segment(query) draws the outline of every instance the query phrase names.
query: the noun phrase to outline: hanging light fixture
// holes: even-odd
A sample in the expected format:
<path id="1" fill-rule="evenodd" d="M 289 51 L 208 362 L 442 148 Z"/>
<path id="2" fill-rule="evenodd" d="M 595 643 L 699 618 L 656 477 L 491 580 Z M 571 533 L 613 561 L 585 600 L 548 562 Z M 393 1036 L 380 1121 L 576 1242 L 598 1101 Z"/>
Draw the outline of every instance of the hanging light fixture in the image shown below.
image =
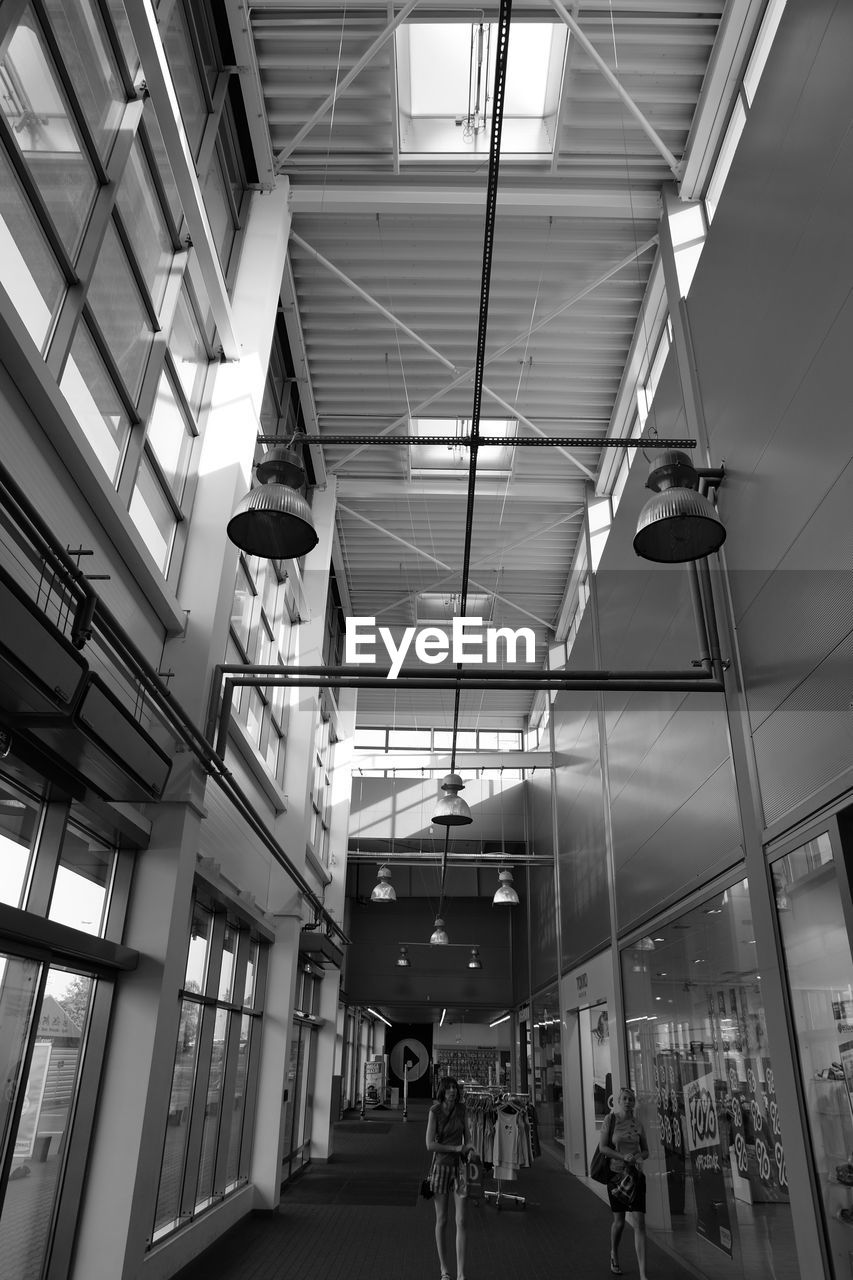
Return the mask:
<path id="1" fill-rule="evenodd" d="M 429 940 L 431 945 L 447 945 L 449 942 L 449 937 L 444 928 L 444 920 L 440 917 L 436 917 L 434 930 Z"/>
<path id="2" fill-rule="evenodd" d="M 310 506 L 299 490 L 306 480 L 301 458 L 295 450 L 285 446 L 275 446 L 268 451 L 256 466 L 258 484 L 242 499 L 227 525 L 228 538 L 247 554 L 269 559 L 293 559 L 304 555 L 315 547 L 319 539 L 314 526 Z"/>
<path id="3" fill-rule="evenodd" d="M 378 880 L 371 893 L 370 898 L 371 902 L 392 902 L 396 901 L 396 892 L 391 882 L 391 870 L 386 866 L 380 866 L 378 873 Z"/>
<path id="4" fill-rule="evenodd" d="M 726 539 L 726 530 L 709 498 L 698 492 L 699 475 L 688 455 L 678 449 L 659 453 L 652 459 L 646 487 L 655 491 L 640 513 L 633 545 L 637 555 L 650 561 L 662 563 L 680 563 L 702 559 L 718 549 Z"/>
<path id="5" fill-rule="evenodd" d="M 441 788 L 446 794 L 440 799 L 432 820 L 435 824 L 447 827 L 471 824 L 473 820 L 468 804 L 457 793 L 464 788 L 464 782 L 458 774 L 450 773 L 442 779 Z"/>
<path id="6" fill-rule="evenodd" d="M 397 967 L 410 967 L 410 960 L 408 954 L 408 948 L 402 944 L 396 962 Z"/>
<path id="7" fill-rule="evenodd" d="M 501 870 L 499 874 L 499 879 L 500 883 L 493 898 L 493 905 L 501 905 L 514 906 L 519 904 L 519 898 L 517 892 L 513 886 L 513 878 L 512 873 L 508 870 Z"/>
<path id="8" fill-rule="evenodd" d="M 470 958 L 468 962 L 468 969 L 482 969 L 482 964 L 478 947 L 472 947 Z"/>

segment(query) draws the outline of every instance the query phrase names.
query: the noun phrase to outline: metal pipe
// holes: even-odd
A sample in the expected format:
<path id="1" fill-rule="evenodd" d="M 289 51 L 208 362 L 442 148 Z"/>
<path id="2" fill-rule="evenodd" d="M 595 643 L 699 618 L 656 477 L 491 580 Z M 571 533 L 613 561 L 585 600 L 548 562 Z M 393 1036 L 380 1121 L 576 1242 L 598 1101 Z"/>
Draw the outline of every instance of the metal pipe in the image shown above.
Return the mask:
<path id="1" fill-rule="evenodd" d="M 706 621 L 703 608 L 696 561 L 690 561 L 687 565 L 690 593 L 700 652 L 700 658 L 699 662 L 703 671 L 711 673 L 711 664 Z"/>
<path id="2" fill-rule="evenodd" d="M 586 669 L 563 674 L 554 670 L 537 669 L 530 671 L 485 670 L 474 673 L 468 668 L 448 673 L 426 668 L 402 668 L 395 679 L 403 688 L 413 679 L 439 683 L 452 680 L 468 685 L 475 681 L 487 684 L 492 681 L 509 680 L 516 684 L 530 683 L 547 687 L 550 680 L 565 681 L 597 682 L 606 690 L 618 681 L 640 682 L 656 689 L 659 680 L 675 680 L 701 683 L 709 679 L 703 672 L 692 669 L 667 669 L 653 672 L 616 669 Z M 221 664 L 214 670 L 228 676 L 270 678 L 269 683 L 276 683 L 278 678 L 286 682 L 295 678 L 362 679 L 380 680 L 384 684 L 392 685 L 385 669 L 363 672 L 356 666 L 339 666 L 305 665 L 293 667 L 261 665 Z"/>

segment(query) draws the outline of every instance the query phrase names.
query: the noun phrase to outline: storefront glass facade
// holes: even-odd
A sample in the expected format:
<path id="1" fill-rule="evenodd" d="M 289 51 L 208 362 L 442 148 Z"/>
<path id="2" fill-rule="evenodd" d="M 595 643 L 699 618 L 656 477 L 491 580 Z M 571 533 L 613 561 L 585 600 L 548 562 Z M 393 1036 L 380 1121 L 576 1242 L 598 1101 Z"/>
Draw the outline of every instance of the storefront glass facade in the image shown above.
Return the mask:
<path id="1" fill-rule="evenodd" d="M 742 880 L 647 934 L 622 953 L 630 1084 L 638 1091 L 639 1114 L 649 1138 L 647 1225 L 664 1236 L 662 1241 L 707 1277 L 742 1276 L 746 1280 L 794 1280 L 799 1276 L 784 1155 L 784 1140 L 774 1088 L 773 1049 L 767 1037 L 747 882 Z"/>
<path id="2" fill-rule="evenodd" d="M 834 1275 L 839 1278 L 850 1276 L 853 1241 L 853 1014 L 853 964 L 843 910 L 839 879 L 840 850 L 834 825 L 771 862 L 772 879 L 808 1123 Z"/>
<path id="3" fill-rule="evenodd" d="M 533 1085 L 532 1095 L 536 1110 L 540 1141 L 562 1147 L 564 1142 L 562 1040 L 557 985 L 535 997 L 532 1008 Z"/>

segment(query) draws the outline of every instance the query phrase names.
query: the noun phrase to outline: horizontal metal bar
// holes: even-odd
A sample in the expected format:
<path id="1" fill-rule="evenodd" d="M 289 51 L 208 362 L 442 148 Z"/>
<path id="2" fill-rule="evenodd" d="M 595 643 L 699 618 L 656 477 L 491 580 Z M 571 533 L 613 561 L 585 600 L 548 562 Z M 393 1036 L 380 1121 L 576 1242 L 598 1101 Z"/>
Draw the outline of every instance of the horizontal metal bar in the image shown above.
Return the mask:
<path id="1" fill-rule="evenodd" d="M 449 855 L 447 860 L 448 866 L 482 868 L 505 867 L 509 869 L 516 865 L 553 865 L 553 857 L 546 855 L 522 855 L 502 853 L 491 854 Z M 442 862 L 442 855 L 438 853 L 426 853 L 422 855 L 407 855 L 403 856 L 387 853 L 356 853 L 350 850 L 347 855 L 347 864 L 372 864 L 377 866 L 404 867 L 440 866 Z"/>
<path id="2" fill-rule="evenodd" d="M 702 669 L 689 670 L 669 669 L 657 671 L 642 671 L 596 669 L 565 672 L 543 669 L 510 671 L 504 669 L 473 672 L 470 668 L 451 671 L 403 668 L 395 679 L 405 686 L 411 679 L 439 683 L 448 679 L 462 684 L 508 680 L 521 684 L 546 684 L 550 681 L 580 680 L 587 683 L 595 681 L 605 687 L 615 680 L 635 682 L 678 680 L 700 684 L 708 680 L 708 674 Z M 335 679 L 369 679 L 389 683 L 387 669 L 381 668 L 362 671 L 358 666 L 310 666 L 288 667 L 269 665 L 222 664 L 218 669 L 223 675 L 233 677 L 234 684 L 293 683 L 308 683 L 312 680 L 329 682 Z"/>
<path id="3" fill-rule="evenodd" d="M 540 436 L 504 437 L 478 436 L 475 442 L 470 436 L 413 435 L 409 434 L 381 436 L 321 432 L 318 438 L 320 445 L 397 446 L 434 445 L 467 448 L 497 447 L 502 448 L 518 447 L 631 448 L 662 450 L 695 448 L 698 443 L 693 438 L 661 438 L 605 437 Z M 258 435 L 257 442 L 264 445 L 283 445 L 286 438 L 278 435 Z"/>
<path id="4" fill-rule="evenodd" d="M 698 679 L 688 673 L 678 678 L 648 676 L 642 679 L 610 679 L 600 676 L 593 679 L 548 675 L 537 681 L 508 678 L 492 679 L 460 673 L 429 678 L 425 675 L 413 678 L 387 678 L 372 676 L 334 676 L 327 679 L 320 677 L 274 680 L 268 677 L 228 678 L 231 684 L 261 686 L 265 683 L 277 683 L 308 688 L 432 689 L 517 691 L 529 688 L 562 691 L 684 692 L 704 692 L 723 693 L 724 684 L 702 673 Z"/>

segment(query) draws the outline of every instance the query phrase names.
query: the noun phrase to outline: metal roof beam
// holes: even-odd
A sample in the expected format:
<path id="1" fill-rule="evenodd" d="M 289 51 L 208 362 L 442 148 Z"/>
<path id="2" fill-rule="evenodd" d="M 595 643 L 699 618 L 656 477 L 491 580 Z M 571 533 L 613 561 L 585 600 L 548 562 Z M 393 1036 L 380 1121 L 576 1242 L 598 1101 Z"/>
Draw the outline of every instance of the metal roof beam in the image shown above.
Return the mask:
<path id="1" fill-rule="evenodd" d="M 338 510 L 346 512 L 421 557 L 429 560 L 450 573 L 454 572 L 453 567 L 414 543 L 408 541 L 359 512 L 338 501 Z M 506 605 L 550 631 L 553 631 L 553 624 L 528 611 L 515 602 L 469 577 L 470 582 L 473 587 Z"/>
<path id="2" fill-rule="evenodd" d="M 683 170 L 683 162 L 678 161 L 605 61 L 601 57 L 573 16 L 559 0 L 551 0 L 552 7 L 568 27 L 588 56 L 608 82 L 634 117 L 655 148 L 664 159 L 676 178 L 680 180 Z"/>
<path id="3" fill-rule="evenodd" d="M 409 0 L 393 20 L 383 31 L 335 87 L 333 91 L 296 134 L 288 145 L 280 151 L 276 157 L 276 165 L 280 169 L 298 145 L 333 106 L 349 86 L 415 8 L 419 0 Z"/>
<path id="4" fill-rule="evenodd" d="M 437 477 L 433 479 L 407 481 L 400 477 L 380 477 L 338 476 L 337 492 L 339 500 L 394 500 L 437 497 L 459 497 L 464 493 L 465 473 L 456 477 Z M 582 502 L 584 483 L 581 479 L 541 479 L 513 478 L 511 488 L 512 498 L 540 503 L 565 503 Z M 477 498 L 493 498 L 502 502 L 507 492 L 507 479 L 477 475 Z M 566 518 L 571 518 L 576 514 L 573 510 Z"/>
<path id="5" fill-rule="evenodd" d="M 302 182 L 292 190 L 292 209 L 294 216 L 305 214 L 416 214 L 423 211 L 431 217 L 482 216 L 485 205 L 485 193 L 481 187 L 451 186 L 440 182 L 436 185 L 356 184 L 337 187 Z M 523 185 L 512 186 L 512 176 L 506 176 L 497 197 L 498 212 L 508 215 L 530 216 L 532 209 L 539 215 L 560 218 L 604 218 L 625 219 L 633 224 L 644 220 L 656 225 L 660 216 L 660 198 L 658 190 L 556 189 L 551 185 L 537 185 L 535 173 L 525 176 Z"/>

